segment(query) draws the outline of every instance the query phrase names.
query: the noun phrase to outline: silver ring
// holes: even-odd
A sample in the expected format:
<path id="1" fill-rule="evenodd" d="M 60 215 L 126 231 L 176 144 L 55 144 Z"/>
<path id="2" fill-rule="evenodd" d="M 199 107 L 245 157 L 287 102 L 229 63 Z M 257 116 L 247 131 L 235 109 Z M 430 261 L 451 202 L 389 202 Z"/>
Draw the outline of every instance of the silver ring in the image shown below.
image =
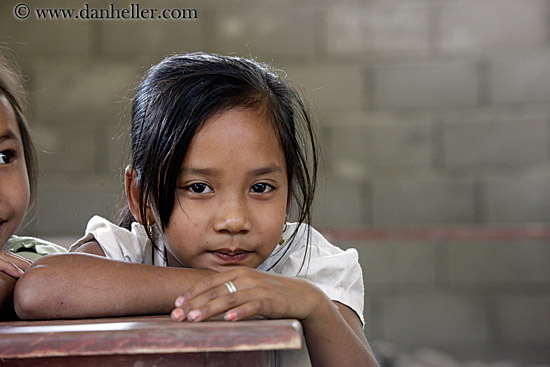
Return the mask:
<path id="1" fill-rule="evenodd" d="M 232 281 L 227 281 L 229 282 L 225 282 L 224 284 L 230 293 L 234 293 L 238 290 Z"/>

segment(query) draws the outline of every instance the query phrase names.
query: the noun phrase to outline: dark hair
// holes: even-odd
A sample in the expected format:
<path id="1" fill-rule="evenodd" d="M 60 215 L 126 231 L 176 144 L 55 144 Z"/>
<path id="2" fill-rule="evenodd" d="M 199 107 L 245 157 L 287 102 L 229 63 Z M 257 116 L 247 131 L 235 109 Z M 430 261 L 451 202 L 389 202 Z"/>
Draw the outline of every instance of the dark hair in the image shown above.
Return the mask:
<path id="1" fill-rule="evenodd" d="M 139 86 L 132 107 L 131 146 L 131 164 L 137 172 L 140 191 L 139 202 L 141 218 L 146 218 L 147 203 L 158 212 L 162 231 L 168 225 L 175 201 L 178 175 L 187 149 L 192 138 L 208 119 L 218 113 L 237 107 L 255 109 L 266 114 L 280 140 L 285 155 L 289 184 L 289 191 L 299 212 L 296 219 L 300 223 L 311 223 L 311 209 L 317 171 L 317 149 L 310 116 L 305 101 L 300 94 L 268 66 L 248 59 L 200 53 L 169 56 L 151 68 Z M 135 220 L 126 207 L 119 217 L 118 224 L 128 229 Z M 153 234 L 146 228 L 149 238 L 155 243 Z"/>
<path id="2" fill-rule="evenodd" d="M 30 189 L 30 207 L 35 200 L 36 192 L 38 171 L 37 164 L 36 154 L 33 141 L 32 136 L 24 115 L 26 102 L 26 96 L 21 81 L 20 74 L 16 71 L 18 70 L 14 63 L 9 63 L 7 59 L 0 54 L 0 94 L 5 96 L 11 106 L 16 118 L 17 123 L 20 131 L 22 141 L 25 160 Z"/>

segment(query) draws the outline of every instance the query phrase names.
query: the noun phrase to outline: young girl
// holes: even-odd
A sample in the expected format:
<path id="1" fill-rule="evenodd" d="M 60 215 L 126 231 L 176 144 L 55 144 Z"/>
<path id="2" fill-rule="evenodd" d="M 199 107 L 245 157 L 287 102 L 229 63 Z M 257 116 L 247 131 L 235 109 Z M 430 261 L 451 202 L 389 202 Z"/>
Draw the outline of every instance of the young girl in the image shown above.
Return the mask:
<path id="1" fill-rule="evenodd" d="M 16 73 L 9 67 L 7 62 L 0 55 L 0 320 L 14 318 L 13 305 L 13 292 L 17 280 L 33 261 L 45 254 L 66 251 L 62 247 L 34 238 L 13 236 L 14 231 L 20 226 L 34 196 L 36 185 L 36 163 L 35 154 L 29 130 L 23 114 L 23 92 Z"/>
<path id="2" fill-rule="evenodd" d="M 25 273 L 16 288 L 16 310 L 22 318 L 98 317 L 172 312 L 173 320 L 202 321 L 221 314 L 230 322 L 256 316 L 271 318 L 296 318 L 301 320 L 313 366 L 376 366 L 362 329 L 363 295 L 362 275 L 355 250 L 343 251 L 331 245 L 317 232 L 308 226 L 317 164 L 314 137 L 305 104 L 298 93 L 266 66 L 250 60 L 198 53 L 171 56 L 152 68 L 139 86 L 132 110 L 132 161 L 125 174 L 125 188 L 128 207 L 117 226 L 99 217 L 90 219 L 85 236 L 72 247 L 76 253 L 42 258 Z M 291 207 L 296 210 L 297 223 L 286 223 Z"/>

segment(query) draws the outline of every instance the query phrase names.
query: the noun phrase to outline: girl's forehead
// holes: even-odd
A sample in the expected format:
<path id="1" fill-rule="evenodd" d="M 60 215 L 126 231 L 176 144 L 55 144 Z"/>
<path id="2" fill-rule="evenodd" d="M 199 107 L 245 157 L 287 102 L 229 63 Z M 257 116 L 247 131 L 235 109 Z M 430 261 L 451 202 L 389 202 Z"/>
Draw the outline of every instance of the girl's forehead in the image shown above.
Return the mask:
<path id="1" fill-rule="evenodd" d="M 263 160 L 278 161 L 284 161 L 284 153 L 278 137 L 270 121 L 264 116 L 252 110 L 240 109 L 233 109 L 217 115 L 208 120 L 194 136 L 185 155 L 184 163 L 191 161 L 205 163 L 210 160 L 222 159 L 224 160 L 243 159 L 259 161 Z"/>
<path id="2" fill-rule="evenodd" d="M 253 120 L 258 123 L 270 123 L 268 109 L 262 105 L 257 106 L 259 107 L 249 107 L 241 106 L 237 105 L 229 108 L 223 109 L 214 113 L 207 118 L 203 126 L 209 123 L 209 122 L 216 121 L 222 118 L 231 118 L 235 116 L 241 119 L 245 118 L 249 120 Z"/>
<path id="3" fill-rule="evenodd" d="M 223 140 L 234 138 L 240 138 L 244 136 L 263 140 L 267 140 L 275 144 L 279 139 L 275 130 L 268 116 L 264 113 L 255 109 L 237 107 L 216 114 L 207 119 L 202 127 L 196 133 L 192 140 L 199 140 L 205 137 L 217 138 Z"/>
<path id="4" fill-rule="evenodd" d="M 0 137 L 10 137 L 15 139 L 19 141 L 21 140 L 20 135 L 20 130 L 16 120 L 15 114 L 11 105 L 5 96 L 0 92 Z"/>

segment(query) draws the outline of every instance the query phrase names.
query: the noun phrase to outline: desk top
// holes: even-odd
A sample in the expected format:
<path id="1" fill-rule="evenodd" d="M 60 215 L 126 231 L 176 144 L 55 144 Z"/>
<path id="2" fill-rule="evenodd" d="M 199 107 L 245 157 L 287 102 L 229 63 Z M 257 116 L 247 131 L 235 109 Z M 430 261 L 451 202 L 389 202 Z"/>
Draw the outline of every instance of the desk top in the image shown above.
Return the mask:
<path id="1" fill-rule="evenodd" d="M 197 323 L 183 322 L 174 322 L 167 316 L 148 316 L 143 317 L 73 320 L 30 321 L 0 322 L 0 359 L 23 358 L 31 358 L 49 356 L 79 356 L 125 354 L 185 353 L 202 352 L 273 350 L 298 349 L 302 348 L 302 333 L 301 324 L 296 320 L 253 320 L 233 322 L 219 321 L 209 321 Z"/>

